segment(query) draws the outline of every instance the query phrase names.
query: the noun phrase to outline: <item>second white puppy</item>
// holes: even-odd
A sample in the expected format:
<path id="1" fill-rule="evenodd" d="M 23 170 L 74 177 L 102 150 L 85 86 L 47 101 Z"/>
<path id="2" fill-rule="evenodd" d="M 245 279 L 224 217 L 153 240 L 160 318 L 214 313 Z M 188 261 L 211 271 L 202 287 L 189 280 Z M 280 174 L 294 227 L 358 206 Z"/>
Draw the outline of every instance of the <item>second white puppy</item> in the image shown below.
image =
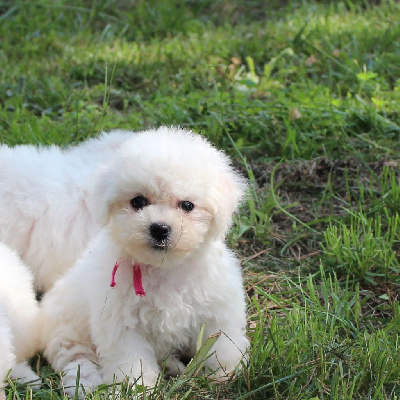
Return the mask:
<path id="1" fill-rule="evenodd" d="M 65 149 L 55 146 L 37 146 L 25 145 L 10 147 L 0 144 L 0 241 L 16 251 L 33 272 L 35 288 L 41 291 L 47 291 L 64 272 L 73 265 L 99 230 L 92 211 L 87 203 L 87 187 L 100 167 L 114 156 L 117 148 L 131 136 L 131 132 L 114 131 L 108 135 L 104 133 L 97 138 L 87 140 L 79 145 Z"/>
<path id="2" fill-rule="evenodd" d="M 166 367 L 173 373 L 179 373 L 184 365 L 178 360 L 181 354 L 193 356 L 197 337 L 201 327 L 205 322 L 207 336 L 217 332 L 223 332 L 212 350 L 213 354 L 206 362 L 207 368 L 223 376 L 234 369 L 239 363 L 249 344 L 245 334 L 246 318 L 244 293 L 240 267 L 237 259 L 227 248 L 224 242 L 234 212 L 244 194 L 245 182 L 231 167 L 229 159 L 200 136 L 175 128 L 162 128 L 157 130 L 138 133 L 121 145 L 109 165 L 101 170 L 89 189 L 87 200 L 90 209 L 96 211 L 98 220 L 103 228 L 80 260 L 45 296 L 42 302 L 44 317 L 43 343 L 46 356 L 56 370 L 65 370 L 64 384 L 73 396 L 75 390 L 76 375 L 79 365 L 81 385 L 93 390 L 100 382 L 110 383 L 128 378 L 133 383 L 140 378 L 139 382 L 151 387 L 156 383 L 162 360 L 168 356 Z"/>
<path id="3" fill-rule="evenodd" d="M 30 382 L 35 386 L 40 385 L 39 377 L 31 370 L 26 361 L 38 351 L 40 331 L 39 310 L 33 290 L 33 277 L 16 253 L 0 242 L 0 358 L 0 388 L 9 371 L 11 379 L 19 379 L 22 384 Z M 4 392 L 0 390 L 0 399 L 4 399 Z"/>

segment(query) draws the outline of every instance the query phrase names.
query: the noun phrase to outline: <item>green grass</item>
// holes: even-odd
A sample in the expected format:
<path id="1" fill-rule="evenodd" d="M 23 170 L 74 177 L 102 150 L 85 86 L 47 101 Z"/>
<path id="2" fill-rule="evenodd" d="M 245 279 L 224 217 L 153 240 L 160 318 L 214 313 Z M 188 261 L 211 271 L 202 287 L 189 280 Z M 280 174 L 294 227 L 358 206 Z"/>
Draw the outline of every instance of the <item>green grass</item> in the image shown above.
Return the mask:
<path id="1" fill-rule="evenodd" d="M 161 125 L 181 125 L 202 133 L 231 155 L 235 164 L 251 181 L 251 193 L 238 216 L 228 241 L 241 257 L 248 298 L 248 334 L 251 340 L 250 363 L 230 381 L 219 386 L 204 378 L 187 376 L 177 380 L 162 381 L 146 399 L 396 399 L 400 397 L 399 215 L 400 203 L 399 165 L 400 159 L 400 4 L 394 0 L 369 1 L 189 0 L 76 0 L 39 0 L 35 2 L 0 0 L 0 142 L 12 145 L 22 143 L 71 145 L 110 128 L 144 129 Z M 63 399 L 62 381 L 39 356 L 33 363 L 45 382 L 37 393 L 11 382 L 8 399 Z M 104 399 L 109 388 L 101 387 L 89 398 Z M 122 389 L 122 398 L 135 398 L 131 388 Z"/>

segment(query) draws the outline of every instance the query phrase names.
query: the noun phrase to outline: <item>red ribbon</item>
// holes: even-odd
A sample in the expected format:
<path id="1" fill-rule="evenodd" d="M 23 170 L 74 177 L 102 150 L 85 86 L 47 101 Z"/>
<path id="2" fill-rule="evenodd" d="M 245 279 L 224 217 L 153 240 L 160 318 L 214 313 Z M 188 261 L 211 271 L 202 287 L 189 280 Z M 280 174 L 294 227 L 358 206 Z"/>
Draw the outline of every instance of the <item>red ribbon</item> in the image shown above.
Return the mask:
<path id="1" fill-rule="evenodd" d="M 142 297 L 146 295 L 145 291 L 142 284 L 142 277 L 141 268 L 139 264 L 134 264 L 132 265 L 133 271 L 133 285 L 135 292 L 136 295 Z M 111 282 L 110 286 L 112 287 L 116 287 L 115 277 L 117 270 L 120 265 L 118 260 L 117 260 L 113 268 L 112 273 Z"/>

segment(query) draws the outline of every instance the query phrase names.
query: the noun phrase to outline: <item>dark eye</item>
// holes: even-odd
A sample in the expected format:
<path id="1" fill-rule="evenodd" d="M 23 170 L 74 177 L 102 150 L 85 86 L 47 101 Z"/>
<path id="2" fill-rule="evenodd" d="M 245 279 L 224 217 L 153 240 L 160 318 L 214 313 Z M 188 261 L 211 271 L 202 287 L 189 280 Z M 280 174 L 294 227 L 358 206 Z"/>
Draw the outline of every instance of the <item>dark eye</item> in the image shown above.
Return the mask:
<path id="1" fill-rule="evenodd" d="M 192 202 L 188 201 L 181 201 L 178 205 L 180 208 L 186 212 L 191 212 L 194 208 L 194 204 Z"/>
<path id="2" fill-rule="evenodd" d="M 139 210 L 147 206 L 149 203 L 148 199 L 143 196 L 140 195 L 135 197 L 130 200 L 130 203 L 133 209 Z"/>

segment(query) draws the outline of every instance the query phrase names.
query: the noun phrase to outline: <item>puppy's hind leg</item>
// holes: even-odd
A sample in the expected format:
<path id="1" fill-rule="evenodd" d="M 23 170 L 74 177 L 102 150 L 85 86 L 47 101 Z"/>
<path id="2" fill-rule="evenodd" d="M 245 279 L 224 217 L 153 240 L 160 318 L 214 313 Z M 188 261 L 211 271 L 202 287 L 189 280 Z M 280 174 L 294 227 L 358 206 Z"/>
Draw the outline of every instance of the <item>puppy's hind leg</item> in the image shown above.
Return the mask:
<path id="1" fill-rule="evenodd" d="M 33 389 L 39 389 L 41 385 L 41 380 L 38 375 L 35 374 L 29 366 L 27 362 L 21 362 L 14 365 L 10 373 L 10 379 L 18 379 L 20 383 L 27 384 Z"/>
<path id="2" fill-rule="evenodd" d="M 41 345 L 44 350 L 44 355 L 50 363 L 55 371 L 63 372 L 62 383 L 66 393 L 74 399 L 77 390 L 79 398 L 84 398 L 84 391 L 93 391 L 101 382 L 101 377 L 97 367 L 98 359 L 92 342 L 90 330 L 90 318 L 85 297 L 81 295 L 79 286 L 74 275 L 69 275 L 57 282 L 55 286 L 45 295 L 41 303 L 42 332 Z M 80 385 L 77 389 L 77 381 Z"/>
<path id="3" fill-rule="evenodd" d="M 74 398 L 77 390 L 79 399 L 84 399 L 84 392 L 93 392 L 101 382 L 101 377 L 97 367 L 97 358 L 94 352 L 89 346 L 75 342 L 65 342 L 55 339 L 45 350 L 44 354 L 50 362 L 54 370 L 62 372 L 62 384 L 65 391 L 68 396 Z M 77 389 L 77 384 L 79 385 Z"/>
<path id="4" fill-rule="evenodd" d="M 186 367 L 184 363 L 180 360 L 178 356 L 170 354 L 165 361 L 165 375 L 168 377 L 175 377 L 181 375 L 183 371 L 184 371 Z"/>
<path id="5" fill-rule="evenodd" d="M 49 303 L 44 303 L 43 312 L 45 318 L 42 340 L 42 346 L 44 349 L 44 355 L 51 364 L 54 370 L 62 372 L 62 384 L 66 393 L 74 399 L 77 389 L 79 399 L 84 399 L 84 391 L 93 391 L 101 382 L 101 378 L 97 366 L 97 357 L 91 345 L 88 328 L 84 326 L 84 332 L 80 332 L 76 328 L 73 323 L 67 324 L 63 321 L 57 320 L 54 313 L 52 319 L 46 314 Z M 77 382 L 80 386 L 77 388 Z"/>

